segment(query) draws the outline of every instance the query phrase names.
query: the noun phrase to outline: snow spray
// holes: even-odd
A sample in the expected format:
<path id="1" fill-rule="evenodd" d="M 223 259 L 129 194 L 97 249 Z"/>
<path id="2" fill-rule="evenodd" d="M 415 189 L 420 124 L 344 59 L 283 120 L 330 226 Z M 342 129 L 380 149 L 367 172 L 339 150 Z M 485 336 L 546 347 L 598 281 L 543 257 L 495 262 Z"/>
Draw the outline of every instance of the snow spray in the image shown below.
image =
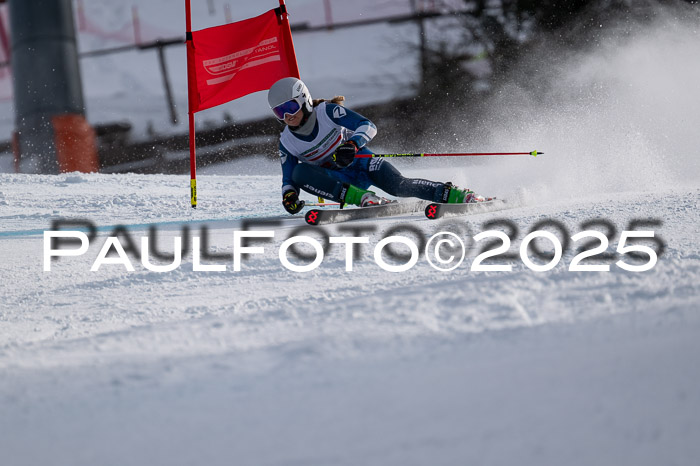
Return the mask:
<path id="1" fill-rule="evenodd" d="M 500 88 L 486 106 L 490 109 L 478 127 L 465 129 L 471 134 L 477 135 L 475 142 L 480 148 L 534 146 L 548 153 L 535 164 L 516 159 L 490 161 L 486 164 L 473 164 L 462 170 L 463 180 L 454 180 L 478 191 L 488 189 L 492 192 L 524 191 L 540 201 L 564 198 L 584 198 L 590 193 L 649 192 L 670 187 L 697 186 L 700 179 L 700 112 L 697 107 L 700 100 L 700 33 L 697 10 L 683 5 L 653 7 L 651 18 L 643 23 L 608 23 L 590 44 L 578 51 L 560 50 L 545 41 L 533 49 L 513 73 L 514 78 Z"/>

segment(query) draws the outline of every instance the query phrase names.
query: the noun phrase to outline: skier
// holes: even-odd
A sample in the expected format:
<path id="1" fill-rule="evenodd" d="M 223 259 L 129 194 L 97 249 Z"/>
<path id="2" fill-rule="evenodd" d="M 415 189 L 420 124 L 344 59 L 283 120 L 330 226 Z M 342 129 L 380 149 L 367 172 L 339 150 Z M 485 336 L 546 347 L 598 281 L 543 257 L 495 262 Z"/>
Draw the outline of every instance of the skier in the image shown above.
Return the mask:
<path id="1" fill-rule="evenodd" d="M 376 126 L 365 117 L 338 104 L 345 98 L 337 97 L 330 102 L 323 100 L 313 101 L 306 85 L 300 79 L 289 77 L 277 81 L 268 91 L 268 102 L 275 116 L 286 125 L 280 136 L 279 150 L 283 175 L 282 192 L 284 208 L 293 215 L 304 207 L 304 201 L 299 199 L 300 189 L 321 197 L 339 202 L 363 207 L 386 204 L 392 202 L 366 189 L 373 185 L 396 197 L 415 197 L 433 202 L 449 203 L 476 202 L 483 199 L 475 195 L 472 191 L 459 189 L 451 184 L 405 177 L 394 167 L 382 158 L 356 158 L 357 154 L 371 154 L 366 146 L 376 134 Z"/>

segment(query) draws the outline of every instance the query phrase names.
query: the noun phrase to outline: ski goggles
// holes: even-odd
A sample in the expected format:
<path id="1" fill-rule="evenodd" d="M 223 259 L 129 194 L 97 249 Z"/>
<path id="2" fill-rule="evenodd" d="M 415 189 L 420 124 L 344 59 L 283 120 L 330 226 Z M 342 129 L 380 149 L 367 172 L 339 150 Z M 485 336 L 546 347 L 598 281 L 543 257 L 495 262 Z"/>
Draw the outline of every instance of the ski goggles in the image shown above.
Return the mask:
<path id="1" fill-rule="evenodd" d="M 301 108 L 300 104 L 296 100 L 292 99 L 274 107 L 272 110 L 276 117 L 280 120 L 284 120 L 286 114 L 293 115 L 297 113 Z"/>

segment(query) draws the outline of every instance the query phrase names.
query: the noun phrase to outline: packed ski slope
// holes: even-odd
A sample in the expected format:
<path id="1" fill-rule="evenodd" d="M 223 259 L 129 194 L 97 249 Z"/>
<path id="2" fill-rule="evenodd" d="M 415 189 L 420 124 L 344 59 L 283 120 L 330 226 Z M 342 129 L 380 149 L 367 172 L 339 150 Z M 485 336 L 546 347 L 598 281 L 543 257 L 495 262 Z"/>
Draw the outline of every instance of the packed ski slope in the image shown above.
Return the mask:
<path id="1" fill-rule="evenodd" d="M 700 101 L 697 26 L 661 17 L 642 32 L 604 41 L 592 52 L 561 58 L 535 89 L 513 83 L 501 93 L 483 127 L 464 129 L 457 114 L 446 116 L 457 132 L 471 131 L 480 150 L 543 150 L 542 158 L 395 161 L 405 174 L 448 181 L 509 200 L 512 209 L 434 223 L 420 214 L 299 231 L 304 219 L 285 215 L 281 206 L 279 165 L 266 159 L 253 159 L 199 172 L 199 209 L 190 210 L 187 176 L 78 174 L 51 176 L 0 173 L 0 462 L 4 465 L 243 464 L 266 465 L 573 464 L 620 465 L 695 464 L 700 456 L 700 363 L 699 133 L 700 117 L 694 102 Z M 614 264 L 618 259 L 641 265 L 629 256 L 592 262 L 611 265 L 609 272 L 576 272 L 568 270 L 580 243 L 567 247 L 559 264 L 547 272 L 533 272 L 516 254 L 510 271 L 470 271 L 481 246 L 469 238 L 488 229 L 508 230 L 508 224 L 488 225 L 495 220 L 512 222 L 518 229 L 509 251 L 517 254 L 525 234 L 552 219 L 571 236 L 585 229 L 584 223 L 595 219 L 615 228 L 607 252 L 616 252 L 623 230 L 650 230 L 663 242 L 663 252 L 651 270 L 631 273 Z M 134 270 L 110 263 L 90 272 L 104 242 L 122 224 L 138 250 L 151 225 L 156 229 L 159 251 L 171 251 L 183 228 L 208 239 L 206 264 L 225 266 L 225 271 L 194 271 L 191 250 L 173 272 L 152 272 L 130 255 Z M 418 242 L 439 231 L 455 232 L 469 246 L 465 261 L 451 272 L 439 272 L 422 255 L 410 270 L 393 273 L 380 268 L 372 250 L 390 231 Z M 306 273 L 289 271 L 277 255 L 287 236 L 319 233 L 369 237 L 349 272 L 343 247 L 334 246 L 316 269 Z M 44 272 L 44 231 L 60 218 L 87 220 L 97 226 L 97 235 L 84 256 L 59 258 Z M 233 271 L 234 231 L 273 231 L 275 237 Z M 275 224 L 244 225 L 245 219 L 281 219 Z M 547 240 L 537 242 L 545 252 L 552 249 Z"/>
<path id="2" fill-rule="evenodd" d="M 236 272 L 227 257 L 206 261 L 227 266 L 224 272 L 193 272 L 191 252 L 172 273 L 148 272 L 135 258 L 133 273 L 118 265 L 103 265 L 97 273 L 89 270 L 107 236 L 119 222 L 138 243 L 151 223 L 158 228 L 159 249 L 172 251 L 173 239 L 186 223 L 195 232 L 208 225 L 210 253 L 230 253 L 241 218 L 280 215 L 276 176 L 201 176 L 201 209 L 191 213 L 183 180 L 172 176 L 61 175 L 57 177 L 6 174 L 1 177 L 3 209 L 13 209 L 2 221 L 3 293 L 0 340 L 2 451 L 11 464 L 110 464 L 166 462 L 173 464 L 456 464 L 467 458 L 485 464 L 507 464 L 517 459 L 528 464 L 589 464 L 593 463 L 686 464 L 700 453 L 695 440 L 700 432 L 698 383 L 700 250 L 697 244 L 699 190 L 692 188 L 596 195 L 562 202 L 527 201 L 521 190 L 519 208 L 435 224 L 419 215 L 370 222 L 376 228 L 353 271 L 346 272 L 344 250 L 335 248 L 312 273 L 290 272 L 276 256 L 281 244 L 304 219 L 290 219 L 272 228 L 276 237 Z M 524 233 L 544 217 L 559 220 L 574 234 L 585 219 L 605 218 L 622 230 L 633 219 L 659 219 L 660 226 L 653 228 L 667 246 L 656 267 L 647 272 L 569 272 L 572 249 L 551 272 L 535 273 L 515 259 L 512 272 L 471 272 L 472 249 L 466 263 L 449 273 L 435 271 L 423 257 L 408 272 L 388 273 L 375 264 L 370 251 L 389 228 L 406 224 L 428 235 L 439 230 L 476 234 L 484 221 L 507 217 Z M 44 273 L 42 233 L 54 218 L 88 218 L 101 229 L 85 257 L 59 259 Z M 348 235 L 335 226 L 326 229 L 333 235 Z"/>

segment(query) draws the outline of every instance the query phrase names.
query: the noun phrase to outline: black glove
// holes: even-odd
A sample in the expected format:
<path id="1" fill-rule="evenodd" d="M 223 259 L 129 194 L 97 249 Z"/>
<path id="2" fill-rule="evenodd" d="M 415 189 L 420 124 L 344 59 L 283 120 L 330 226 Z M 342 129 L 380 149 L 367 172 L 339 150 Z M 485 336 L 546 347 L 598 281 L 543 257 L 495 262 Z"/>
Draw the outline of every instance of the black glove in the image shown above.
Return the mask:
<path id="1" fill-rule="evenodd" d="M 348 141 L 337 148 L 335 154 L 333 155 L 333 159 L 340 168 L 344 168 L 350 165 L 353 161 L 359 149 L 357 145 L 354 141 Z"/>
<path id="2" fill-rule="evenodd" d="M 290 189 L 284 192 L 283 197 L 283 205 L 286 211 L 291 214 L 295 214 L 299 212 L 305 205 L 305 201 L 299 200 L 298 195 L 296 191 Z"/>

